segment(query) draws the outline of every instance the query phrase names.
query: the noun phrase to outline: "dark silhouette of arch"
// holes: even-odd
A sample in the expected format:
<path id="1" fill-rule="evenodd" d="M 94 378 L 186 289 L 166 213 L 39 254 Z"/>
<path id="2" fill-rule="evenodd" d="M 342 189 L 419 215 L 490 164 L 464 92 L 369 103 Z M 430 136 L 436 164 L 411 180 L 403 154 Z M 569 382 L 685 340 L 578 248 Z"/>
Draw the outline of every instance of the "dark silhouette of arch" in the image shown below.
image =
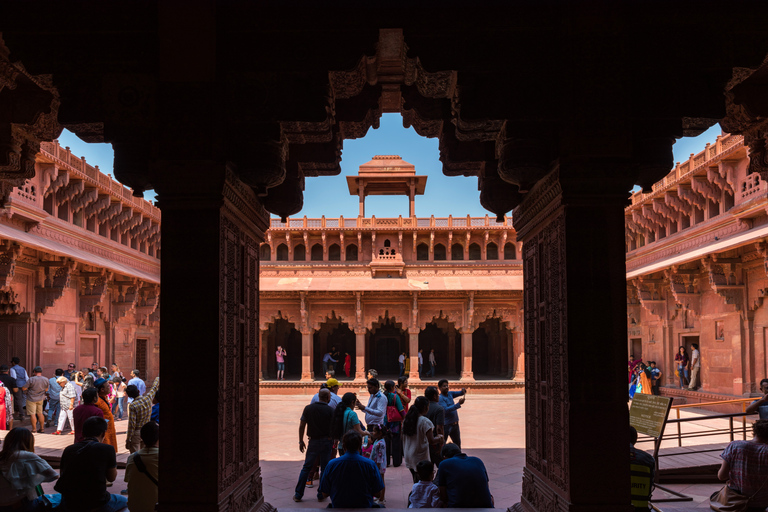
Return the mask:
<path id="1" fill-rule="evenodd" d="M 259 256 L 261 261 L 270 261 L 271 259 L 271 246 L 268 244 L 262 244 L 260 248 L 260 256 Z"/>
<path id="2" fill-rule="evenodd" d="M 352 244 L 351 244 L 346 247 L 346 260 L 349 261 L 358 261 L 358 249 L 356 245 Z"/>
<path id="3" fill-rule="evenodd" d="M 444 245 L 439 243 L 434 246 L 434 259 L 437 261 L 441 261 L 446 260 L 446 249 Z"/>
<path id="4" fill-rule="evenodd" d="M 452 260 L 464 260 L 464 249 L 462 245 L 458 243 L 456 243 L 452 245 L 451 250 Z"/>
<path id="5" fill-rule="evenodd" d="M 420 261 L 425 261 L 429 259 L 429 249 L 426 243 L 420 243 L 417 247 L 417 257 L 416 259 Z"/>
<path id="6" fill-rule="evenodd" d="M 289 258 L 288 249 L 287 245 L 283 244 L 279 244 L 277 248 L 276 253 L 276 261 L 288 261 Z"/>
<path id="7" fill-rule="evenodd" d="M 498 247 L 495 243 L 491 242 L 486 245 L 486 259 L 489 260 L 498 260 Z"/>
<path id="8" fill-rule="evenodd" d="M 472 243 L 469 247 L 469 260 L 480 260 L 481 258 L 481 250 L 480 246 L 476 243 Z"/>
<path id="9" fill-rule="evenodd" d="M 294 261 L 305 261 L 306 259 L 306 247 L 302 244 L 298 244 L 294 249 L 294 255 L 293 253 L 294 259 L 293 257 Z"/>
<path id="10" fill-rule="evenodd" d="M 311 260 L 314 261 L 322 261 L 323 259 L 323 250 L 322 245 L 318 244 L 314 244 L 311 249 Z"/>
<path id="11" fill-rule="evenodd" d="M 328 252 L 328 257 L 329 261 L 340 261 L 341 257 L 341 250 L 339 245 L 337 244 L 333 244 L 329 247 Z"/>
<path id="12" fill-rule="evenodd" d="M 517 259 L 516 252 L 516 248 L 514 244 L 509 242 L 505 244 L 504 249 L 504 259 L 507 260 L 513 260 Z"/>
<path id="13" fill-rule="evenodd" d="M 385 239 L 384 242 L 384 247 L 388 248 L 391 247 L 391 243 L 389 239 Z"/>

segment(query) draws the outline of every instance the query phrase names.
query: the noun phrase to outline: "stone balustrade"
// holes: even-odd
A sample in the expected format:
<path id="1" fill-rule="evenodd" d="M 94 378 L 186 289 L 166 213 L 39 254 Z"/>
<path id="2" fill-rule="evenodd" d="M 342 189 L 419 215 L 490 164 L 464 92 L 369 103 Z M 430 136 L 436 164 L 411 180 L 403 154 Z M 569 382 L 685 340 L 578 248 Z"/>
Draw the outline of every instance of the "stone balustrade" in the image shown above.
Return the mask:
<path id="1" fill-rule="evenodd" d="M 324 216 L 320 218 L 288 218 L 285 224 L 276 218 L 271 219 L 271 229 L 276 230 L 298 228 L 338 228 L 343 229 L 354 228 L 377 229 L 408 228 L 436 228 L 441 229 L 485 227 L 491 229 L 512 229 L 512 216 L 506 217 L 504 223 L 497 222 L 494 218 L 487 215 L 483 217 L 475 217 L 469 216 L 463 217 L 404 217 L 400 216 L 396 218 L 356 217 L 350 218 L 328 218 Z"/>

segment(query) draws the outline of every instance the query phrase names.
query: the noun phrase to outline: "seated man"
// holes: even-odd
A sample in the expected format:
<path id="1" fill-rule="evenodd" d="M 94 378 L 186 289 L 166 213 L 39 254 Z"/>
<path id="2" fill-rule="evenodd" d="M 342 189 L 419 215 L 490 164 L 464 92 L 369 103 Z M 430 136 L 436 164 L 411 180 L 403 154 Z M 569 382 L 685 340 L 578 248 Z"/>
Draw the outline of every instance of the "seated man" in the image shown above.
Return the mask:
<path id="1" fill-rule="evenodd" d="M 127 460 L 124 480 L 127 484 L 129 509 L 134 512 L 154 512 L 158 497 L 158 468 L 159 452 L 158 448 L 159 436 L 159 424 L 151 421 L 142 426 L 140 434 L 144 447 L 130 455 Z"/>
<path id="2" fill-rule="evenodd" d="M 360 454 L 362 443 L 362 436 L 354 430 L 350 430 L 342 437 L 342 444 L 345 451 L 344 455 L 328 462 L 321 476 L 319 492 L 322 498 L 331 496 L 331 507 L 336 508 L 368 508 L 379 507 L 372 502 L 374 497 L 381 499 L 383 495 L 384 485 L 376 463 Z"/>
<path id="3" fill-rule="evenodd" d="M 651 496 L 653 485 L 655 466 L 655 460 L 651 455 L 644 451 L 634 447 L 638 437 L 638 433 L 634 427 L 630 426 L 630 464 L 631 486 L 631 502 L 637 512 L 649 510 L 649 503 Z"/>
<path id="4" fill-rule="evenodd" d="M 127 499 L 119 495 L 113 495 L 107 492 L 107 482 L 113 482 L 117 476 L 116 454 L 113 446 L 102 443 L 108 426 L 104 417 L 90 417 L 83 424 L 83 440 L 67 447 L 63 452 L 60 464 L 60 477 L 54 488 L 62 495 L 61 506 L 55 510 L 66 512 L 118 512 L 127 506 Z"/>
<path id="5" fill-rule="evenodd" d="M 483 463 L 479 458 L 468 456 L 461 452 L 460 448 L 454 443 L 448 443 L 443 448 L 441 454 L 444 460 L 439 464 L 437 484 L 440 492 L 440 498 L 447 508 L 494 508 L 494 501 L 489 489 L 487 472 Z"/>

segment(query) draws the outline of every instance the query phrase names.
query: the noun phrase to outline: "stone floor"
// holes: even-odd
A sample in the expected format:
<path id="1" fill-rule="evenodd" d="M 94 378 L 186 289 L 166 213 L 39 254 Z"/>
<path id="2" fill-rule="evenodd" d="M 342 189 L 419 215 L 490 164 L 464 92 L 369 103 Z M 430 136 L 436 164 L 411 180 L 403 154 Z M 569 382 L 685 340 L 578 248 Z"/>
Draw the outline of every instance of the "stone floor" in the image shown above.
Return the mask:
<path id="1" fill-rule="evenodd" d="M 497 508 L 506 508 L 520 500 L 525 441 L 524 420 L 524 395 L 470 395 L 460 411 L 463 449 L 466 453 L 480 457 L 485 463 L 490 479 L 490 486 Z M 309 402 L 306 396 L 262 396 L 260 403 L 260 444 L 264 494 L 267 501 L 279 509 L 297 509 L 326 508 L 327 501 L 321 504 L 316 501 L 316 489 L 305 489 L 304 502 L 296 503 L 292 500 L 293 492 L 304 457 L 298 450 L 298 424 L 302 409 Z M 721 486 L 717 484 L 670 484 L 665 487 L 690 495 L 694 501 L 678 503 L 657 503 L 658 508 L 664 512 L 681 510 L 708 509 L 707 497 Z M 398 468 L 389 467 L 385 476 L 387 508 L 406 509 L 406 500 L 412 484 L 409 471 L 404 465 Z M 46 433 L 35 435 L 37 452 L 43 456 L 56 457 L 72 440 L 72 436 L 54 436 Z M 706 420 L 704 411 L 689 408 L 683 415 L 701 419 L 685 425 L 684 431 L 718 428 L 717 420 Z M 118 445 L 123 446 L 127 421 L 117 421 Z M 123 470 L 119 470 L 118 478 L 111 490 L 116 493 L 125 487 Z M 704 441 L 687 440 L 683 444 L 724 442 L 728 438 L 718 436 Z M 118 461 L 127 459 L 127 451 L 122 447 L 118 454 Z M 46 492 L 53 492 L 51 483 L 43 486 Z M 676 446 L 676 441 L 670 440 L 664 446 Z M 653 496 L 660 498 L 664 495 L 658 490 Z M 4 437 L 6 431 L 0 431 L 0 439 Z"/>

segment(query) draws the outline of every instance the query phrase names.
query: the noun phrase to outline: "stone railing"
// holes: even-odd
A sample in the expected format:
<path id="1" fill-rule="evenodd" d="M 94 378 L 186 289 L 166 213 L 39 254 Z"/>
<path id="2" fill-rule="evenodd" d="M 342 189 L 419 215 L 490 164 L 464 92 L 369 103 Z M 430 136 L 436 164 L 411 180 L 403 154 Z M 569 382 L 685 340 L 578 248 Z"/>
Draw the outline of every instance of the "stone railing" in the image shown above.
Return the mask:
<path id="1" fill-rule="evenodd" d="M 324 217 L 318 218 L 288 218 L 284 224 L 277 218 L 271 219 L 271 229 L 287 229 L 302 228 L 306 229 L 321 228 L 353 228 L 376 229 L 411 228 L 440 228 L 444 229 L 471 228 L 512 229 L 512 216 L 505 217 L 505 222 L 498 223 L 493 217 L 487 215 L 483 217 L 473 217 L 469 216 L 463 217 L 408 217 L 386 218 L 366 217 L 346 218 L 342 217 L 336 218 L 328 218 Z"/>
<path id="2" fill-rule="evenodd" d="M 667 176 L 652 185 L 652 192 L 644 194 L 641 190 L 631 195 L 631 200 L 632 205 L 636 205 L 656 196 L 662 191 L 666 190 L 682 181 L 690 179 L 690 175 L 699 170 L 712 160 L 720 157 L 723 153 L 732 152 L 735 148 L 744 146 L 744 138 L 740 135 L 735 135 L 727 134 L 722 136 L 718 136 L 714 145 L 707 143 L 704 150 L 695 155 L 691 154 L 690 158 L 682 163 L 677 163 Z"/>

